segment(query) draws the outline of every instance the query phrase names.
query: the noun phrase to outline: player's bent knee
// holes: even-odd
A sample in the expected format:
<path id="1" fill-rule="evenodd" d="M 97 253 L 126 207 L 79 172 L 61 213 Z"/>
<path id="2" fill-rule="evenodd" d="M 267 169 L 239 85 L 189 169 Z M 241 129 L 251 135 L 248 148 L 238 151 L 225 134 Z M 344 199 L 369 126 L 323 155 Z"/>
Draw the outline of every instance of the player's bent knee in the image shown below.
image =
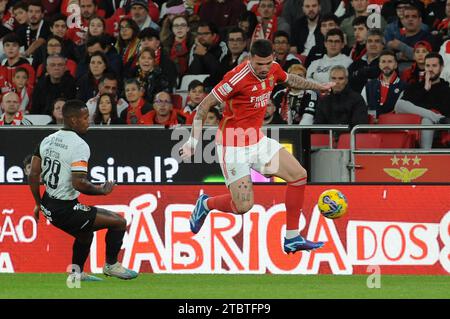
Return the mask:
<path id="1" fill-rule="evenodd" d="M 239 214 L 244 214 L 248 212 L 253 206 L 254 202 L 252 201 L 244 201 L 246 202 L 241 202 L 236 204 L 236 209 L 237 209 L 236 213 Z"/>
<path id="2" fill-rule="evenodd" d="M 287 182 L 292 182 L 297 181 L 300 179 L 306 178 L 307 176 L 307 172 L 304 168 L 300 166 L 300 167 L 291 173 L 289 177 L 289 181 L 288 179 Z"/>

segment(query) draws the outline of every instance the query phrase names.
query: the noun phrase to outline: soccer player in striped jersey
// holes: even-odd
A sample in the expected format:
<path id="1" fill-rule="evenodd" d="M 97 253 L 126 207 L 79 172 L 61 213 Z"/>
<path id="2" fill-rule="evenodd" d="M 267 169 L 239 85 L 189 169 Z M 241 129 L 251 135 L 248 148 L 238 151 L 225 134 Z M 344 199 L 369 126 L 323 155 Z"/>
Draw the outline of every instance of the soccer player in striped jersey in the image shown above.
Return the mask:
<path id="1" fill-rule="evenodd" d="M 274 62 L 272 43 L 267 40 L 255 40 L 251 47 L 249 60 L 242 63 L 226 74 L 221 82 L 215 86 L 211 93 L 204 98 L 197 108 L 190 139 L 180 148 L 180 154 L 183 159 L 188 158 L 192 155 L 201 136 L 203 122 L 210 108 L 220 103 L 225 103 L 224 113 L 216 135 L 216 148 L 222 170 L 229 193 L 209 198 L 205 193 L 199 197 L 190 218 L 190 225 L 192 233 L 198 233 L 209 211 L 213 209 L 236 214 L 243 214 L 250 210 L 254 203 L 253 185 L 250 176 L 250 167 L 267 176 L 277 176 L 287 181 L 286 199 L 287 221 L 287 229 L 284 241 L 284 251 L 289 254 L 301 250 L 313 250 L 323 246 L 324 242 L 312 242 L 302 237 L 298 231 L 299 218 L 303 204 L 307 173 L 295 157 L 285 149 L 275 140 L 264 136 L 261 130 L 266 108 L 275 84 L 284 83 L 293 88 L 329 92 L 335 83 L 321 84 L 306 80 L 294 74 L 287 74 L 278 63 Z"/>

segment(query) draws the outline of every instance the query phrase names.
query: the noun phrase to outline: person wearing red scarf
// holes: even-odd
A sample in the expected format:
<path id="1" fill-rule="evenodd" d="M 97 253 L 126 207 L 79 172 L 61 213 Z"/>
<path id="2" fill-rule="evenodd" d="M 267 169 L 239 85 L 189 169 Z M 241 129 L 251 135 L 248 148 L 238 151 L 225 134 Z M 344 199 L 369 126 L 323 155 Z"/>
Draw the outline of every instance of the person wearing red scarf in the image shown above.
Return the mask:
<path id="1" fill-rule="evenodd" d="M 173 109 L 173 105 L 170 94 L 166 92 L 162 91 L 155 96 L 153 105 L 155 109 L 144 115 L 142 120 L 145 124 L 158 125 L 163 125 L 166 127 L 171 127 L 182 124 L 191 124 L 191 117 L 181 111 Z"/>
<path id="2" fill-rule="evenodd" d="M 2 101 L 2 108 L 5 112 L 0 117 L 0 126 L 7 125 L 21 125 L 23 118 L 23 113 L 19 111 L 19 96 L 14 92 L 9 92 L 4 95 Z"/>
<path id="3" fill-rule="evenodd" d="M 351 50 L 350 56 L 354 62 L 359 60 L 367 53 L 366 44 L 368 31 L 367 24 L 367 16 L 359 16 L 354 19 L 352 23 L 354 34 L 355 42 Z"/>
<path id="4" fill-rule="evenodd" d="M 432 47 L 430 43 L 426 41 L 420 41 L 415 44 L 414 49 L 414 62 L 412 66 L 404 70 L 401 74 L 401 80 L 409 84 L 418 83 L 416 82 L 424 81 L 425 77 L 425 58 L 427 54 L 433 51 Z"/>
<path id="5" fill-rule="evenodd" d="M 152 108 L 150 104 L 146 102 L 143 98 L 144 92 L 143 88 L 141 87 L 136 79 L 125 80 L 125 85 L 124 87 L 126 99 L 129 104 L 128 108 L 124 110 L 121 114 L 121 118 L 126 121 L 127 124 L 150 124 L 145 120 L 144 115 L 148 113 Z"/>
<path id="6" fill-rule="evenodd" d="M 274 35 L 277 30 L 283 30 L 290 34 L 290 27 L 287 23 L 283 18 L 276 15 L 275 4 L 275 0 L 260 0 L 257 11 L 258 24 L 256 26 L 252 36 L 252 42 L 258 39 L 266 39 L 272 41 Z"/>

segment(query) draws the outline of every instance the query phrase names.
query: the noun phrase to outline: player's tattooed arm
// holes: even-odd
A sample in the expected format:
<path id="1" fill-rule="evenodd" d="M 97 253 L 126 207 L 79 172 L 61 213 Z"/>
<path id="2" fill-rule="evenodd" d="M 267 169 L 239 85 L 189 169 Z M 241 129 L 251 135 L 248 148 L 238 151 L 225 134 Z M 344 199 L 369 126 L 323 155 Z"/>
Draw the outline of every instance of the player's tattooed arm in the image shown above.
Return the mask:
<path id="1" fill-rule="evenodd" d="M 80 192 L 87 195 L 106 195 L 112 192 L 114 186 L 114 182 L 108 181 L 101 185 L 94 185 L 89 181 L 85 172 L 72 172 L 72 184 L 75 189 Z"/>
<path id="2" fill-rule="evenodd" d="M 324 92 L 328 92 L 335 84 L 333 82 L 327 83 L 319 83 L 311 80 L 307 80 L 295 74 L 288 74 L 287 84 L 291 87 L 297 89 L 308 90 L 312 90 Z"/>
<path id="3" fill-rule="evenodd" d="M 221 103 L 214 97 L 215 96 L 211 93 L 206 96 L 198 106 L 194 118 L 192 128 L 191 136 L 197 140 L 201 139 L 201 134 L 203 123 L 206 118 L 210 108 Z"/>

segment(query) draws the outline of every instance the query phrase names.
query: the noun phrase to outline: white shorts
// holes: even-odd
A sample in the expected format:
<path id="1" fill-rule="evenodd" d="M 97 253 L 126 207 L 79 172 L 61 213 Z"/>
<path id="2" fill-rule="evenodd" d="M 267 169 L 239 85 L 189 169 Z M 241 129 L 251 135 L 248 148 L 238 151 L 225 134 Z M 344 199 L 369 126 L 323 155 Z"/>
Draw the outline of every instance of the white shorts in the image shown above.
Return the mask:
<path id="1" fill-rule="evenodd" d="M 243 177 L 251 174 L 250 170 L 251 168 L 259 172 L 264 175 L 265 173 L 265 166 L 273 159 L 275 155 L 283 146 L 277 141 L 271 138 L 264 136 L 258 143 L 248 146 L 242 147 L 226 146 L 218 144 L 216 146 L 217 153 L 222 171 L 227 187 L 234 182 Z"/>

